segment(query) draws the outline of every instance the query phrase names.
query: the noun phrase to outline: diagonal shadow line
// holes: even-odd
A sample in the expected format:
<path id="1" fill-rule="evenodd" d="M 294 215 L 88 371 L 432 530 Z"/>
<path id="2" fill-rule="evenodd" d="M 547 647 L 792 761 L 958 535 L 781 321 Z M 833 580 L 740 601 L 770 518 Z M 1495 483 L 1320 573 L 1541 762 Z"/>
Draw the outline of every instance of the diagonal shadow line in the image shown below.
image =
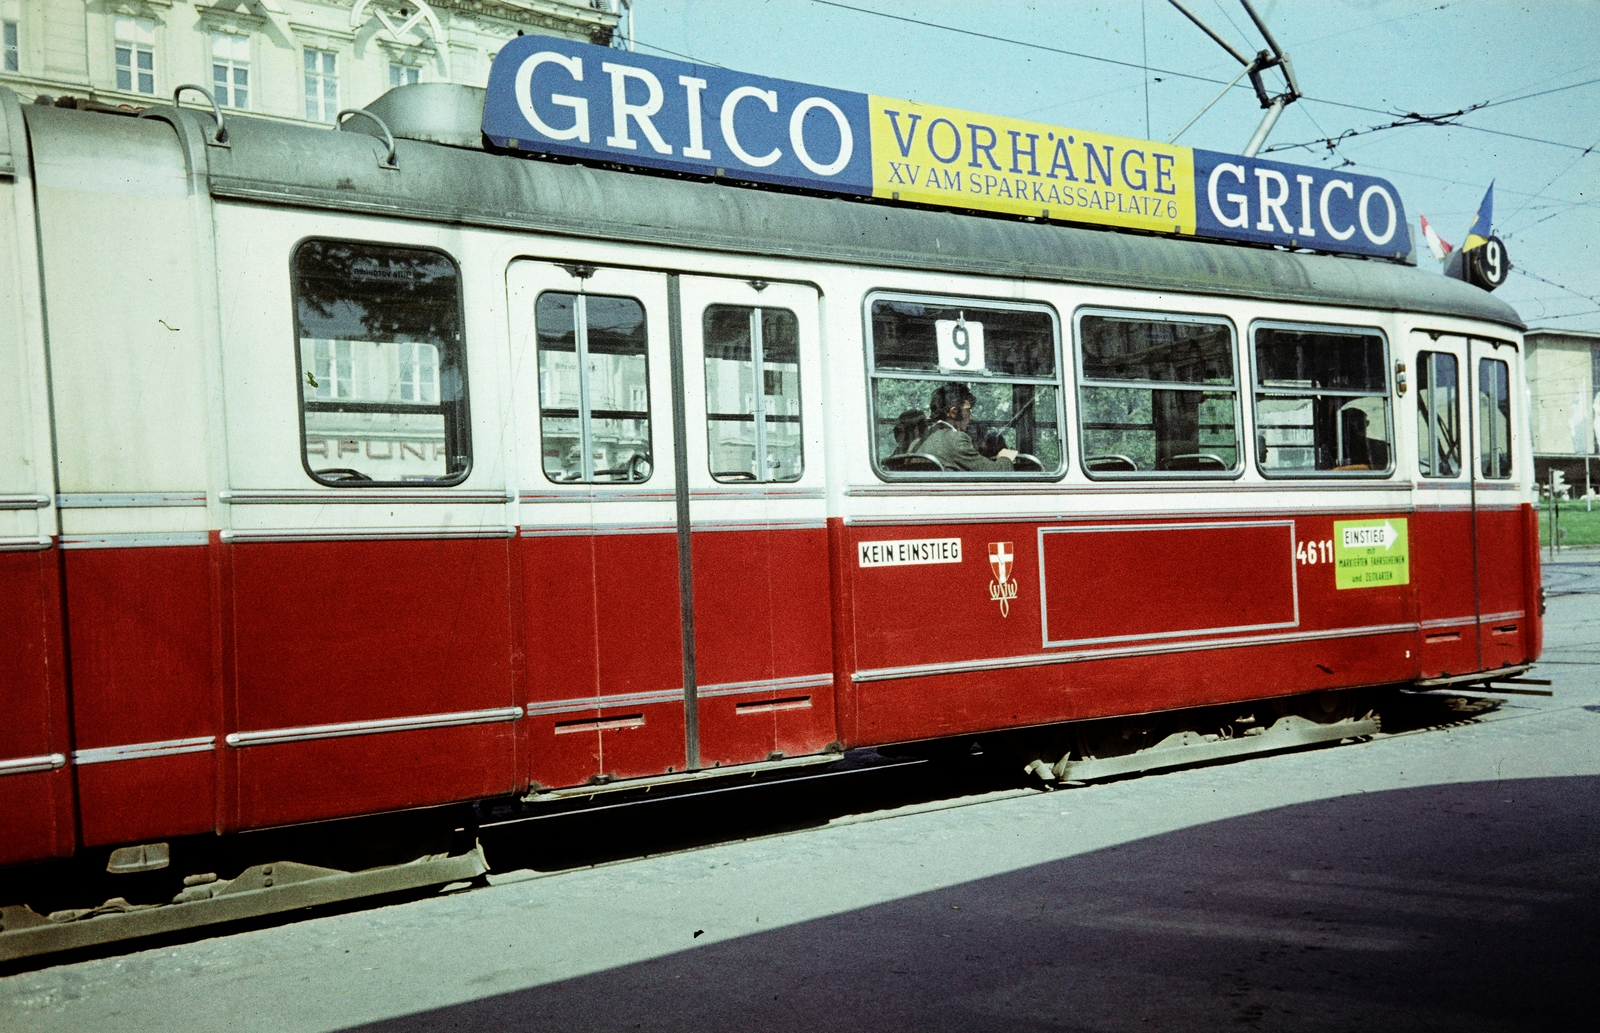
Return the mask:
<path id="1" fill-rule="evenodd" d="M 1590 1027 L 1600 995 L 1600 776 L 1434 785 L 1321 800 L 1214 822 L 795 925 L 353 1027 L 362 1033 L 486 1030 L 813 1031 L 829 1029 L 963 1031 L 1287 1029 L 1372 1030 L 1563 1030 Z M 816 873 L 818 893 L 852 876 L 843 865 Z M 506 958 L 513 983 L 519 963 L 529 983 L 540 959 Z"/>

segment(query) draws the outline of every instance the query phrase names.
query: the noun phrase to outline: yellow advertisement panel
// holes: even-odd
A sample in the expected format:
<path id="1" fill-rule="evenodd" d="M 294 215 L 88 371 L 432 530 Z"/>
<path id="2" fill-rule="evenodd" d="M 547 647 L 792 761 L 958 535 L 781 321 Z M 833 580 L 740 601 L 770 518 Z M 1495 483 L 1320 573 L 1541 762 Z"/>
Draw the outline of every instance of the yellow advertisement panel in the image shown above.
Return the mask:
<path id="1" fill-rule="evenodd" d="M 874 197 L 1168 233 L 1194 234 L 1196 225 L 1193 151 L 1189 148 L 873 96 L 869 98 Z"/>

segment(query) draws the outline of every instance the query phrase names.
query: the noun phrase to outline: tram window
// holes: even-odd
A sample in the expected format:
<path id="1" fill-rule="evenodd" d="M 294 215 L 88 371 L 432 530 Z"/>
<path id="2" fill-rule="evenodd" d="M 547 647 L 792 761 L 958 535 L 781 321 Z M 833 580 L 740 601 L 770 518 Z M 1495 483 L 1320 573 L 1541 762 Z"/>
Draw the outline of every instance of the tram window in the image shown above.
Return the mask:
<path id="1" fill-rule="evenodd" d="M 306 240 L 295 249 L 291 261 L 295 309 L 304 467 L 318 483 L 350 487 L 459 484 L 468 475 L 471 457 L 459 270 L 450 257 L 437 251 L 330 240 Z"/>
<path id="2" fill-rule="evenodd" d="M 870 300 L 871 393 L 875 466 L 884 475 L 920 478 L 955 478 L 963 475 L 935 456 L 918 450 L 939 414 L 930 411 L 934 391 L 955 381 L 973 394 L 973 416 L 967 430 L 982 458 L 970 473 L 992 477 L 1060 476 L 1064 469 L 1065 455 L 1057 327 L 1053 312 L 1043 307 L 1000 308 L 989 302 L 879 297 Z M 993 461 L 1002 446 L 1020 453 L 1015 462 Z"/>
<path id="3" fill-rule="evenodd" d="M 1232 325 L 1222 322 L 1083 312 L 1077 321 L 1080 370 L 1079 403 L 1084 464 L 1091 477 L 1232 475 L 1240 466 L 1238 394 Z"/>
<path id="4" fill-rule="evenodd" d="M 1417 403 L 1418 429 L 1417 434 L 1419 471 L 1423 477 L 1457 477 L 1461 471 L 1459 395 L 1459 371 L 1457 357 L 1448 353 L 1421 351 L 1417 359 Z"/>
<path id="5" fill-rule="evenodd" d="M 1255 406 L 1258 464 L 1268 476 L 1387 473 L 1393 468 L 1385 338 L 1376 332 L 1352 329 L 1258 324 L 1255 330 Z"/>
<path id="6" fill-rule="evenodd" d="M 1479 434 L 1480 469 L 1483 477 L 1494 479 L 1510 478 L 1512 470 L 1510 411 L 1509 365 L 1505 362 L 1486 358 L 1479 361 L 1478 372 Z"/>
<path id="7" fill-rule="evenodd" d="M 800 397 L 798 320 L 793 311 L 714 304 L 705 310 L 703 323 L 709 464 L 713 478 L 720 482 L 798 481 L 803 470 Z"/>
<path id="8" fill-rule="evenodd" d="M 645 310 L 632 298 L 545 291 L 534 304 L 539 367 L 543 471 L 553 482 L 643 482 L 651 476 L 652 462 Z"/>

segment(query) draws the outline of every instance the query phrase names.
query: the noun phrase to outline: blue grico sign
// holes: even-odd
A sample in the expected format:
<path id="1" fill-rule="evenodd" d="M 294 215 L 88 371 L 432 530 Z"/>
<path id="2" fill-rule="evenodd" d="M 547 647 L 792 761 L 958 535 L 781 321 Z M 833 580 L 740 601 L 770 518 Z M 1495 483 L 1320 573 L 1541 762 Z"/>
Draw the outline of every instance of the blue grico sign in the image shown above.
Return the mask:
<path id="1" fill-rule="evenodd" d="M 1408 223 L 1397 191 L 1387 181 L 1374 177 L 1195 149 L 1196 235 L 1402 259 L 1411 253 Z"/>
<path id="2" fill-rule="evenodd" d="M 647 56 L 599 46 L 535 36 L 512 39 L 495 59 L 489 81 L 482 131 L 496 146 L 706 175 L 864 195 L 872 194 L 872 167 L 866 95 Z"/>

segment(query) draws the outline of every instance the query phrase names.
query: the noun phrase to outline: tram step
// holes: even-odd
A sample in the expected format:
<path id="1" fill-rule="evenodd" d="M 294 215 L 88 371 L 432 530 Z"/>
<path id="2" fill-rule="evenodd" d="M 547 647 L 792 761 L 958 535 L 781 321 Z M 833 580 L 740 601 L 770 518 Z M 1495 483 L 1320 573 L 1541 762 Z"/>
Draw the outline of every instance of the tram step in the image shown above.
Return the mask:
<path id="1" fill-rule="evenodd" d="M 1281 718 L 1259 734 L 1233 738 L 1209 740 L 1193 730 L 1174 733 L 1148 749 L 1123 756 L 1077 760 L 1063 759 L 1052 768 L 1060 781 L 1089 781 L 1254 754 L 1286 750 L 1316 743 L 1376 735 L 1380 729 L 1376 717 L 1353 718 L 1330 723 L 1318 723 L 1293 714 Z"/>
<path id="2" fill-rule="evenodd" d="M 96 908 L 47 918 L 22 905 L 0 908 L 0 962 L 364 897 L 475 879 L 490 870 L 480 844 L 470 850 L 460 855 L 426 859 L 354 873 L 289 862 L 253 866 L 232 880 L 207 884 L 208 897 L 168 905 L 132 906 L 118 899 Z"/>

